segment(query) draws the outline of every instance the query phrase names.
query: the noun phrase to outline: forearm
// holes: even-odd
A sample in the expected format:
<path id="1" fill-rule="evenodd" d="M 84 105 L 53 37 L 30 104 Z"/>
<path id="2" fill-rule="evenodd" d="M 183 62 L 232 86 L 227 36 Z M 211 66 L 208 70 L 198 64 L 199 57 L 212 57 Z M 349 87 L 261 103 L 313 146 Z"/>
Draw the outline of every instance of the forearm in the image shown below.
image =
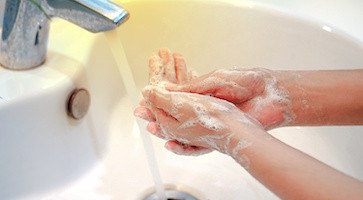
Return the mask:
<path id="1" fill-rule="evenodd" d="M 329 71 L 282 71 L 274 72 L 280 86 L 287 92 L 291 102 L 291 107 L 294 120 L 288 125 L 356 125 L 363 124 L 363 70 L 333 70 Z"/>
<path id="2" fill-rule="evenodd" d="M 360 182 L 344 174 L 293 148 L 285 144 L 274 138 L 261 134 L 255 134 L 252 136 L 242 136 L 244 140 L 250 140 L 250 145 L 246 148 L 241 150 L 233 156 L 242 165 L 258 180 L 277 195 L 283 199 L 360 199 L 363 195 L 363 184 Z"/>

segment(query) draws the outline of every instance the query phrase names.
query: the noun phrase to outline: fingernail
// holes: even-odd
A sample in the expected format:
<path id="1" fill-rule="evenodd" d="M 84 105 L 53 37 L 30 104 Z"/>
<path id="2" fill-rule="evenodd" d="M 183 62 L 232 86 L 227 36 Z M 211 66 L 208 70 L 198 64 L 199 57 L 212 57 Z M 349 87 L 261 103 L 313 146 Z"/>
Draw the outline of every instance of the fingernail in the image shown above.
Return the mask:
<path id="1" fill-rule="evenodd" d="M 164 145 L 164 146 L 166 149 L 175 153 L 175 151 L 181 150 L 180 146 L 176 144 L 174 140 L 171 140 L 167 141 Z"/>

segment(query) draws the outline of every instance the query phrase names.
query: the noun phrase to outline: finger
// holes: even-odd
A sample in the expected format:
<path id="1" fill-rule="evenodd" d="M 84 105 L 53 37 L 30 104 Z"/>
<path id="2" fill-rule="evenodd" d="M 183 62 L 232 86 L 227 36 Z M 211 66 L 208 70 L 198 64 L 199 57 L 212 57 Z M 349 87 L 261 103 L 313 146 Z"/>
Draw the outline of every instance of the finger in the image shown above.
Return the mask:
<path id="1" fill-rule="evenodd" d="M 233 103 L 242 103 L 248 100 L 252 97 L 252 92 L 249 90 L 243 87 L 229 83 L 225 83 L 225 84 L 220 86 L 213 91 L 212 96 L 229 101 Z"/>
<path id="2" fill-rule="evenodd" d="M 145 99 L 141 99 L 143 100 L 140 100 L 139 105 L 140 106 L 146 106 L 146 102 Z"/>
<path id="3" fill-rule="evenodd" d="M 150 56 L 149 61 L 149 78 L 150 84 L 154 84 L 154 85 L 159 83 L 163 78 L 164 70 L 163 61 L 158 54 L 154 53 Z"/>
<path id="4" fill-rule="evenodd" d="M 176 84 L 174 85 L 170 84 L 166 85 L 166 89 L 172 91 L 188 92 L 192 93 L 205 94 L 212 94 L 221 87 L 222 82 L 223 81 L 218 78 L 214 77 L 209 77 L 209 75 L 208 74 L 194 79 L 185 84 Z"/>
<path id="5" fill-rule="evenodd" d="M 174 153 L 180 155 L 193 156 L 197 156 L 212 152 L 213 150 L 207 148 L 195 146 L 187 145 L 181 143 L 175 140 L 171 140 L 165 143 L 165 148 Z"/>
<path id="6" fill-rule="evenodd" d="M 163 110 L 155 107 L 153 107 L 153 112 L 155 116 L 157 122 L 162 130 L 162 131 L 164 135 L 168 135 L 171 137 L 169 138 L 175 137 L 175 132 L 176 134 L 177 129 L 180 125 L 179 121 L 174 117 L 169 114 Z"/>
<path id="7" fill-rule="evenodd" d="M 175 68 L 177 83 L 179 84 L 183 84 L 187 82 L 188 80 L 188 74 L 186 64 L 184 59 L 181 54 L 177 53 L 174 53 L 173 55 L 175 64 Z"/>
<path id="8" fill-rule="evenodd" d="M 158 126 L 152 128 L 155 128 L 155 130 L 152 130 L 158 137 L 169 140 L 178 138 L 178 132 L 179 122 L 174 118 L 166 113 L 162 110 L 157 108 L 153 108 L 153 110 L 155 114 L 157 120 Z"/>
<path id="9" fill-rule="evenodd" d="M 192 69 L 189 69 L 188 72 L 188 79 L 189 81 L 195 79 L 199 77 L 199 76 L 196 70 Z"/>
<path id="10" fill-rule="evenodd" d="M 175 83 L 177 82 L 177 78 L 176 75 L 174 58 L 170 50 L 165 48 L 166 49 L 160 49 L 159 51 L 159 55 L 163 62 L 165 73 L 165 78 L 169 81 Z"/>
<path id="11" fill-rule="evenodd" d="M 141 118 L 150 122 L 151 122 L 156 120 L 154 115 L 151 110 L 144 106 L 141 106 L 137 107 L 134 111 L 134 115 L 137 117 Z"/>
<path id="12" fill-rule="evenodd" d="M 146 126 L 147 131 L 156 136 L 162 139 L 169 139 L 164 135 L 166 134 L 163 134 L 161 129 L 159 123 L 155 122 L 150 122 L 149 124 L 148 122 L 147 128 Z"/>
<path id="13" fill-rule="evenodd" d="M 175 110 L 173 99 L 170 92 L 164 90 L 157 87 L 150 86 L 146 86 L 143 90 L 143 94 L 146 101 L 152 106 L 162 110 L 164 112 L 171 116 L 174 114 L 176 115 L 177 114 L 177 110 Z M 172 116 L 176 119 L 177 119 L 177 116 Z M 154 115 L 155 114 L 156 116 L 156 114 L 153 108 Z M 180 103 L 182 102 L 177 102 Z"/>
<path id="14" fill-rule="evenodd" d="M 224 80 L 217 77 L 210 77 L 202 76 L 191 81 L 186 84 L 181 85 L 175 84 L 165 84 L 165 88 L 170 91 L 176 91 L 194 93 L 208 95 L 232 102 L 233 103 L 242 103 L 248 100 L 253 97 L 252 92 L 241 86 L 233 82 L 227 82 Z"/>

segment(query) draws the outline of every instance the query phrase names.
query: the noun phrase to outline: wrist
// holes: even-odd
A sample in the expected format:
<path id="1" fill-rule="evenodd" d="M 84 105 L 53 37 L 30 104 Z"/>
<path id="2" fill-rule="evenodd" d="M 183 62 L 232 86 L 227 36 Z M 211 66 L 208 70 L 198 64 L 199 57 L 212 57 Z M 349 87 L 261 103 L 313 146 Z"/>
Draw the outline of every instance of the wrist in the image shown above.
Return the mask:
<path id="1" fill-rule="evenodd" d="M 255 148 L 265 141 L 270 141 L 273 137 L 261 127 L 256 126 L 254 127 L 250 126 L 247 131 L 245 129 L 246 127 L 238 129 L 241 132 L 234 134 L 233 133 L 226 143 L 225 153 L 231 157 L 237 162 L 247 169 L 249 168 L 249 161 L 248 157 L 252 155 L 254 150 L 253 149 Z"/>
<path id="2" fill-rule="evenodd" d="M 290 78 L 290 74 L 285 71 L 276 71 L 265 69 L 256 69 L 259 71 L 263 72 L 263 76 L 265 85 L 265 90 L 262 97 L 262 100 L 266 100 L 258 103 L 256 105 L 260 105 L 258 110 L 257 108 L 258 113 L 257 115 L 252 112 L 252 116 L 262 123 L 266 130 L 269 130 L 273 128 L 290 125 L 295 119 L 295 115 L 292 111 L 292 106 L 291 99 L 286 83 L 290 83 L 290 80 L 285 80 Z"/>
<path id="3" fill-rule="evenodd" d="M 309 98 L 307 95 L 306 91 L 300 80 L 301 76 L 302 76 L 299 72 L 295 71 L 272 71 L 272 76 L 276 77 L 277 86 L 286 93 L 286 97 L 289 102 L 286 109 L 289 110 L 290 115 L 291 119 L 285 126 L 289 126 L 294 125 L 298 123 L 302 120 L 301 118 L 303 114 L 308 112 Z"/>
<path id="4" fill-rule="evenodd" d="M 280 85 L 286 92 L 291 102 L 290 108 L 294 116 L 293 120 L 288 125 L 338 125 L 363 124 L 363 104 L 360 100 L 363 96 L 362 84 L 361 77 L 363 77 L 363 70 L 331 70 L 329 71 L 276 71 L 274 73 Z"/>

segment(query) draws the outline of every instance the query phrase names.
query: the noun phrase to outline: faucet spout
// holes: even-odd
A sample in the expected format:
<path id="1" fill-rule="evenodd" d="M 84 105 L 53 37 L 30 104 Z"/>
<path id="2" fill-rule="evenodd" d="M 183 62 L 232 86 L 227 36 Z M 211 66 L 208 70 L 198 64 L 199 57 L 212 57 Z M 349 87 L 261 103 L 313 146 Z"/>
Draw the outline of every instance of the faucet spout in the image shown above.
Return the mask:
<path id="1" fill-rule="evenodd" d="M 128 18 L 128 14 L 126 10 L 106 0 L 47 0 L 47 11 L 49 15 L 62 18 L 74 23 L 92 32 L 102 32 L 114 29 Z"/>
<path id="2" fill-rule="evenodd" d="M 101 32 L 114 29 L 128 19 L 128 12 L 119 6 L 107 0 L 4 0 L 5 2 L 2 29 L 0 29 L 1 38 L 0 43 L 0 65 L 6 68 L 18 70 L 33 68 L 40 65 L 45 61 L 48 38 L 49 30 L 49 19 L 53 17 L 59 17 L 67 20 L 91 32 Z"/>

